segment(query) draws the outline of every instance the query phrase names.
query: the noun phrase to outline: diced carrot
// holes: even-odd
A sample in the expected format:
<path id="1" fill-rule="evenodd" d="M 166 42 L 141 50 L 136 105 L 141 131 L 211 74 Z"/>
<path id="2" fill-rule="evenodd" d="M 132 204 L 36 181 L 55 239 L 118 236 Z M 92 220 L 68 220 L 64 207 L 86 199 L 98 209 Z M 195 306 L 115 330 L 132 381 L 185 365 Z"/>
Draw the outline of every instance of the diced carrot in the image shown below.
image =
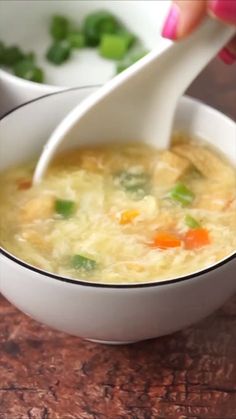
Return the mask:
<path id="1" fill-rule="evenodd" d="M 163 249 L 173 248 L 181 246 L 181 241 L 179 237 L 175 234 L 165 231 L 159 231 L 155 236 L 153 242 L 151 246 Z"/>
<path id="2" fill-rule="evenodd" d="M 122 213 L 120 217 L 120 221 L 119 219 L 120 224 L 127 224 L 132 222 L 140 213 L 138 210 L 127 210 L 123 212 Z"/>
<path id="3" fill-rule="evenodd" d="M 19 179 L 18 183 L 17 181 L 17 186 L 19 190 L 26 190 L 30 188 L 31 188 L 32 184 L 32 181 L 31 180 L 23 179 Z"/>
<path id="4" fill-rule="evenodd" d="M 193 249 L 200 248 L 206 245 L 210 244 L 210 239 L 208 230 L 203 228 L 195 228 L 197 229 L 192 229 L 187 232 L 184 237 L 185 247 L 190 250 Z"/>

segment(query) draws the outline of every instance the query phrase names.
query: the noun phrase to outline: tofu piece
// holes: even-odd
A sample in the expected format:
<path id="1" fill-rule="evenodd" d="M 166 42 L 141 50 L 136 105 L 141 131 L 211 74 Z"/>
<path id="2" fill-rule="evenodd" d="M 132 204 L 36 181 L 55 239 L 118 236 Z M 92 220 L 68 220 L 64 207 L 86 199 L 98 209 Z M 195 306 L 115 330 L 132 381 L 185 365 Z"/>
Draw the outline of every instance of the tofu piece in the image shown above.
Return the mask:
<path id="1" fill-rule="evenodd" d="M 54 198 L 52 197 L 46 196 L 42 196 L 40 197 L 34 198 L 26 202 L 24 206 L 21 208 L 20 213 L 20 221 L 25 223 L 29 222 L 28 223 L 32 222 L 37 219 L 44 219 L 48 218 L 52 215 L 54 207 Z"/>
<path id="2" fill-rule="evenodd" d="M 235 198 L 233 199 L 232 199 L 229 203 L 227 207 L 229 210 L 236 210 L 236 198 Z"/>
<path id="3" fill-rule="evenodd" d="M 220 199 L 210 199 L 212 198 L 208 195 L 203 195 L 196 203 L 195 208 L 208 210 L 211 211 L 221 211 L 225 208 L 226 204 L 224 200 Z"/>
<path id="4" fill-rule="evenodd" d="M 209 193 L 203 195 L 197 199 L 195 207 L 201 209 L 203 209 L 211 211 L 222 211 L 226 209 L 232 201 L 233 200 L 233 196 L 232 192 L 230 192 L 223 190 L 216 192 L 217 191 L 212 191 L 212 193 L 209 189 Z"/>
<path id="5" fill-rule="evenodd" d="M 235 182 L 235 174 L 234 170 L 223 161 L 216 155 L 212 153 L 209 149 L 199 146 L 185 143 L 185 144 L 178 145 L 173 148 L 174 152 L 180 156 L 188 159 L 202 175 L 208 179 L 216 181 L 226 182 L 227 184 L 231 184 Z"/>
<path id="6" fill-rule="evenodd" d="M 169 185 L 173 184 L 188 170 L 191 165 L 187 159 L 176 154 L 171 151 L 164 151 L 159 159 L 156 164 L 154 171 L 154 179 L 157 184 L 164 185 Z"/>
<path id="7" fill-rule="evenodd" d="M 145 267 L 141 264 L 140 264 L 133 262 L 127 262 L 126 265 L 127 269 L 128 269 L 135 272 L 143 272 L 145 271 Z"/>
<path id="8" fill-rule="evenodd" d="M 28 230 L 23 231 L 21 235 L 22 238 L 31 244 L 35 247 L 41 250 L 49 252 L 50 250 L 51 252 L 51 247 L 48 242 L 47 243 L 43 235 L 36 231 L 30 229 L 26 229 Z"/>

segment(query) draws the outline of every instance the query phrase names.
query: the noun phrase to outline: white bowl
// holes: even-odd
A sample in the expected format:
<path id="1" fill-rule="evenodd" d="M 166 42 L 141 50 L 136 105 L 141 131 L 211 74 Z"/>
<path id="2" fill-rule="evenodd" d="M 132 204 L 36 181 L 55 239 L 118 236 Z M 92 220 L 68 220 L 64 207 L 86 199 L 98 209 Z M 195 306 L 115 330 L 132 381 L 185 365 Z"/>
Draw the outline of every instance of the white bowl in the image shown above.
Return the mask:
<path id="1" fill-rule="evenodd" d="M 236 290 L 236 283 L 233 271 L 235 267 L 235 255 L 231 255 L 215 265 L 203 270 L 184 277 L 174 278 L 165 282 L 119 286 L 93 284 L 59 277 L 28 265 L 2 249 L 0 257 L 0 289 L 4 296 L 21 310 L 39 321 L 57 329 L 92 340 L 110 343 L 127 343 L 152 338 L 179 330 L 205 317 L 224 303 Z M 93 91 L 89 87 L 60 92 L 37 99 L 20 107 L 3 118 L 0 123 L 0 170 L 22 162 L 39 154 L 47 138 L 61 118 L 77 103 Z M 236 165 L 235 123 L 217 111 L 189 98 L 183 98 L 178 107 L 175 123 L 175 127 L 193 135 L 201 136 L 216 146 Z"/>
<path id="2" fill-rule="evenodd" d="M 171 42 L 160 37 L 160 33 L 163 22 L 169 7 L 170 0 L 163 1 L 111 1 L 104 0 L 96 1 L 56 1 L 0 0 L 0 39 L 7 45 L 18 45 L 26 52 L 31 50 L 36 52 L 39 64 L 45 70 L 46 84 L 40 84 L 27 81 L 17 77 L 0 68 L 1 92 L 0 105 L 0 114 L 6 112 L 13 107 L 32 99 L 63 88 L 75 86 L 90 86 L 104 83 L 115 74 L 115 66 L 114 62 L 100 58 L 96 50 L 86 49 L 73 53 L 73 58 L 61 66 L 55 66 L 48 63 L 45 59 L 45 53 L 51 42 L 49 34 L 49 23 L 51 15 L 60 14 L 67 16 L 74 21 L 80 24 L 84 17 L 93 10 L 104 9 L 112 12 L 132 31 L 140 38 L 147 49 L 168 47 Z"/>

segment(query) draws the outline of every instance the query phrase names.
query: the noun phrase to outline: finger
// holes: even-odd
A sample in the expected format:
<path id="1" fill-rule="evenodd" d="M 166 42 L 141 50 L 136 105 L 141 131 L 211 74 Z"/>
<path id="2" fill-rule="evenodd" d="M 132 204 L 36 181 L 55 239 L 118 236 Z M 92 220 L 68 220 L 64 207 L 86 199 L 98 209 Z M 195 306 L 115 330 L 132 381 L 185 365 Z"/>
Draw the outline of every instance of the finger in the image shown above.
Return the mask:
<path id="1" fill-rule="evenodd" d="M 180 10 L 180 18 L 177 31 L 177 39 L 181 38 L 191 33 L 201 22 L 206 14 L 206 0 L 199 0 L 195 1 L 191 0 L 177 0 L 176 3 Z"/>
<path id="2" fill-rule="evenodd" d="M 208 10 L 209 14 L 216 18 L 224 21 L 228 23 L 236 25 L 236 0 L 208 0 Z"/>
<path id="3" fill-rule="evenodd" d="M 200 23 L 206 14 L 207 12 L 207 5 L 206 0 L 175 0 L 172 5 L 163 28 L 162 35 L 163 36 L 169 39 L 175 40 L 176 39 L 180 39 L 191 33 Z"/>
<path id="4" fill-rule="evenodd" d="M 213 17 L 228 23 L 236 25 L 236 0 L 208 0 L 208 13 Z M 221 59 L 221 60 L 227 64 L 233 64 L 236 60 L 236 37 L 228 43 L 226 47 L 222 49 L 218 55 Z"/>
<path id="5" fill-rule="evenodd" d="M 230 51 L 236 55 L 236 35 L 228 44 L 227 46 Z"/>
<path id="6" fill-rule="evenodd" d="M 218 55 L 224 63 L 228 64 L 232 64 L 236 62 L 236 37 L 234 37 L 233 40 L 230 41 L 225 48 L 222 49 Z"/>

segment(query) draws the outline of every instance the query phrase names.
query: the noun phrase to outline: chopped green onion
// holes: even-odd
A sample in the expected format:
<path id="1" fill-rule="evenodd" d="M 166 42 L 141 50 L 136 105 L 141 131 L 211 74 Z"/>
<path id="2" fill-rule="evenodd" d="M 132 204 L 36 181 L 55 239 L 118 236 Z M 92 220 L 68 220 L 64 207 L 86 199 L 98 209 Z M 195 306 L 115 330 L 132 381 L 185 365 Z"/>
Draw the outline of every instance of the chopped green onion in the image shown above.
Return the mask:
<path id="1" fill-rule="evenodd" d="M 173 200 L 178 202 L 184 206 L 191 204 L 194 199 L 194 195 L 192 191 L 187 188 L 184 184 L 180 183 L 178 183 L 171 189 L 169 193 L 169 197 Z"/>
<path id="2" fill-rule="evenodd" d="M 26 54 L 24 54 L 24 60 L 29 60 L 27 61 L 35 62 L 35 53 L 31 51 L 32 52 L 30 52 Z"/>
<path id="3" fill-rule="evenodd" d="M 83 25 L 83 30 L 85 37 L 86 41 L 86 45 L 91 46 L 97 46 L 100 42 L 101 38 L 103 34 L 109 34 L 116 33 L 119 28 L 119 24 L 117 20 L 110 12 L 104 11 L 100 11 L 89 14 L 86 18 Z"/>
<path id="4" fill-rule="evenodd" d="M 83 33 L 79 31 L 73 31 L 68 34 L 67 38 L 66 38 L 72 49 L 73 48 L 79 49 L 84 47 L 85 45 L 85 37 Z"/>
<path id="5" fill-rule="evenodd" d="M 99 51 L 101 56 L 105 58 L 111 59 L 118 60 L 122 59 L 125 55 L 128 49 L 128 41 L 127 37 L 121 35 L 115 34 L 103 34 L 101 38 L 101 42 L 99 46 Z"/>
<path id="6" fill-rule="evenodd" d="M 191 216 L 187 214 L 185 217 L 185 222 L 188 227 L 192 229 L 199 228 L 201 227 L 201 225 L 196 219 Z"/>
<path id="7" fill-rule="evenodd" d="M 3 62 L 4 58 L 5 47 L 4 45 L 1 41 L 0 44 L 0 63 L 1 65 L 4 61 Z"/>
<path id="8" fill-rule="evenodd" d="M 53 16 L 51 21 L 50 28 L 50 32 L 52 36 L 53 39 L 56 40 L 56 41 L 65 39 L 67 35 L 69 26 L 69 22 L 68 22 L 67 18 L 66 18 L 62 16 L 56 15 L 57 16 Z"/>
<path id="9" fill-rule="evenodd" d="M 117 35 L 121 36 L 126 39 L 127 45 L 128 49 L 129 48 L 134 45 L 135 41 L 137 40 L 136 36 L 132 33 L 128 31 L 127 30 L 122 28 L 117 31 Z"/>
<path id="10" fill-rule="evenodd" d="M 138 52 L 137 52 L 129 56 L 125 57 L 125 59 L 117 63 L 116 71 L 117 73 L 118 74 L 125 70 L 142 58 L 149 52 L 145 50 L 143 50 Z"/>
<path id="11" fill-rule="evenodd" d="M 122 189 L 129 193 L 134 193 L 137 197 L 141 198 L 145 196 L 148 193 L 149 189 L 149 179 L 148 175 L 142 172 L 138 173 L 134 173 L 130 171 L 124 171 L 115 176 L 115 179 L 118 180 L 118 184 L 120 185 Z"/>
<path id="12" fill-rule="evenodd" d="M 14 67 L 14 72 L 16 76 L 23 78 L 27 80 L 39 83 L 42 83 L 44 77 L 43 72 L 40 68 L 36 67 L 32 61 L 28 60 L 22 60 L 17 63 Z"/>
<path id="13" fill-rule="evenodd" d="M 65 200 L 57 199 L 55 202 L 55 211 L 59 214 L 65 218 L 70 217 L 75 212 L 76 206 L 74 201 L 69 200 Z"/>
<path id="14" fill-rule="evenodd" d="M 69 57 L 71 52 L 71 48 L 69 43 L 65 40 L 61 41 L 58 41 L 53 44 L 49 49 L 46 56 L 48 60 L 49 61 L 54 64 L 57 65 L 59 65 L 66 61 Z"/>
<path id="15" fill-rule="evenodd" d="M 16 46 L 12 46 L 10 47 L 6 47 L 3 53 L 2 59 L 2 63 L 7 66 L 11 67 L 24 58 L 24 55 L 22 51 Z"/>
<path id="16" fill-rule="evenodd" d="M 72 257 L 71 264 L 74 269 L 82 270 L 87 271 L 92 271 L 96 268 L 97 264 L 98 263 L 94 260 L 86 257 L 82 255 L 77 254 Z"/>

